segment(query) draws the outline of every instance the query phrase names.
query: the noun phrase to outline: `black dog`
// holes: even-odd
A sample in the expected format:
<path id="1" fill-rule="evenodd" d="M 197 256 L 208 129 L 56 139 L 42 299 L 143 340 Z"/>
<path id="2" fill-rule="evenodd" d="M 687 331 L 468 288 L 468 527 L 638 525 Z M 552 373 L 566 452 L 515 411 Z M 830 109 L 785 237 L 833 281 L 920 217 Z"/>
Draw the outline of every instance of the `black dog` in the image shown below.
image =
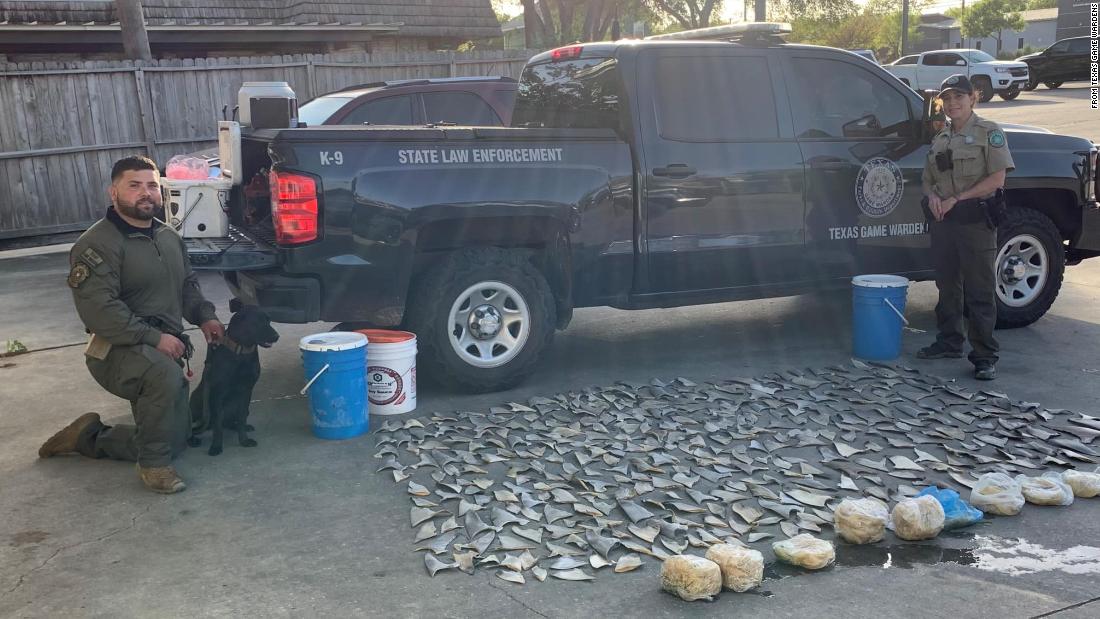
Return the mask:
<path id="1" fill-rule="evenodd" d="M 201 445 L 200 435 L 207 429 L 212 429 L 212 442 L 208 452 L 212 457 L 222 453 L 223 429 L 237 431 L 239 445 L 252 448 L 258 443 L 247 436 L 247 432 L 254 429 L 246 423 L 253 389 L 260 375 L 260 366 L 257 347 L 270 347 L 280 336 L 271 326 L 268 316 L 256 306 L 246 306 L 235 298 L 229 303 L 233 316 L 221 343 L 209 347 L 200 383 L 190 398 L 192 425 L 192 435 L 188 441 L 189 446 L 196 447 Z"/>

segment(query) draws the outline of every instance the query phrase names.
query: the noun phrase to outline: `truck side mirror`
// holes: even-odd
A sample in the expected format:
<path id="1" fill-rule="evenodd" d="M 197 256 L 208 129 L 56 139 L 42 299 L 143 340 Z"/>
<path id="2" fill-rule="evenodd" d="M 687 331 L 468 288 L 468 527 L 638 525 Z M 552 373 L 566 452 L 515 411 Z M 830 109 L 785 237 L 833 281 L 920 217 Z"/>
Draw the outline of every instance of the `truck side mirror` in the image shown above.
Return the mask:
<path id="1" fill-rule="evenodd" d="M 956 66 L 966 66 L 966 61 L 963 59 L 959 59 L 955 62 Z"/>

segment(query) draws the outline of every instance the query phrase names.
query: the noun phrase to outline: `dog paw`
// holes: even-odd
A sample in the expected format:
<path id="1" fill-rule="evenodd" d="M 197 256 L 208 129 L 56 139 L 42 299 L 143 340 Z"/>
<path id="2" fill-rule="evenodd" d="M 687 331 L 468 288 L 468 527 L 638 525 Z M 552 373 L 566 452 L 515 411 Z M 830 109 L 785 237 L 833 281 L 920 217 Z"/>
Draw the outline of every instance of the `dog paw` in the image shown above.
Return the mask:
<path id="1" fill-rule="evenodd" d="M 211 446 L 208 451 L 208 455 L 212 456 L 216 456 L 222 453 L 223 450 L 221 446 Z"/>
<path id="2" fill-rule="evenodd" d="M 244 447 L 256 447 L 258 444 L 256 440 L 249 438 L 240 441 L 240 445 Z"/>
<path id="3" fill-rule="evenodd" d="M 188 446 L 193 448 L 201 446 L 202 442 L 201 438 L 193 436 L 187 439 Z"/>

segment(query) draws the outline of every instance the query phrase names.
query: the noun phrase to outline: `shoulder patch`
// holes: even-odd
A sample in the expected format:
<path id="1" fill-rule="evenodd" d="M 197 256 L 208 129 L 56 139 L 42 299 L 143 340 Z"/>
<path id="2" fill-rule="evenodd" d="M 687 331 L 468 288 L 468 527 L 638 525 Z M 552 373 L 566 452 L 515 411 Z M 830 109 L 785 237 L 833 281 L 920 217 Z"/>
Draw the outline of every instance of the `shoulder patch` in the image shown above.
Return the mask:
<path id="1" fill-rule="evenodd" d="M 77 289 L 90 275 L 90 271 L 88 266 L 82 262 L 77 262 L 71 269 L 67 279 L 67 282 L 70 288 Z"/>
<path id="2" fill-rule="evenodd" d="M 995 148 L 1000 148 L 1005 146 L 1006 140 L 1002 131 L 998 129 L 990 131 L 988 135 L 988 141 L 989 145 Z"/>
<path id="3" fill-rule="evenodd" d="M 92 267 L 97 267 L 103 263 L 103 259 L 93 248 L 87 248 L 80 254 L 80 259 Z"/>

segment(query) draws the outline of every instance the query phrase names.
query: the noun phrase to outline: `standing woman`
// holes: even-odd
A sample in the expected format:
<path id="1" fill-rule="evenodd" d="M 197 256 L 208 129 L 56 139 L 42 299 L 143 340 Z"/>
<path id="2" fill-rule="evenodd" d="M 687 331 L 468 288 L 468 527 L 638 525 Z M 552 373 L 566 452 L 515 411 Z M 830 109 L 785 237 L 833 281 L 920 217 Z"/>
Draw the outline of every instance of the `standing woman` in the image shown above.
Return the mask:
<path id="1" fill-rule="evenodd" d="M 1003 203 L 1002 191 L 1006 175 L 1014 166 L 1005 135 L 996 123 L 981 118 L 973 112 L 978 96 L 966 75 L 956 74 L 942 82 L 940 95 L 949 124 L 934 137 L 922 177 L 923 190 L 931 217 L 932 248 L 939 298 L 936 310 L 938 334 L 934 343 L 918 351 L 919 359 L 962 358 L 964 341 L 969 338 L 971 349 L 969 359 L 975 368 L 975 379 L 994 380 L 999 347 L 994 337 L 996 318 L 995 274 L 996 225 Z M 967 335 L 963 333 L 964 307 L 968 313 Z"/>

